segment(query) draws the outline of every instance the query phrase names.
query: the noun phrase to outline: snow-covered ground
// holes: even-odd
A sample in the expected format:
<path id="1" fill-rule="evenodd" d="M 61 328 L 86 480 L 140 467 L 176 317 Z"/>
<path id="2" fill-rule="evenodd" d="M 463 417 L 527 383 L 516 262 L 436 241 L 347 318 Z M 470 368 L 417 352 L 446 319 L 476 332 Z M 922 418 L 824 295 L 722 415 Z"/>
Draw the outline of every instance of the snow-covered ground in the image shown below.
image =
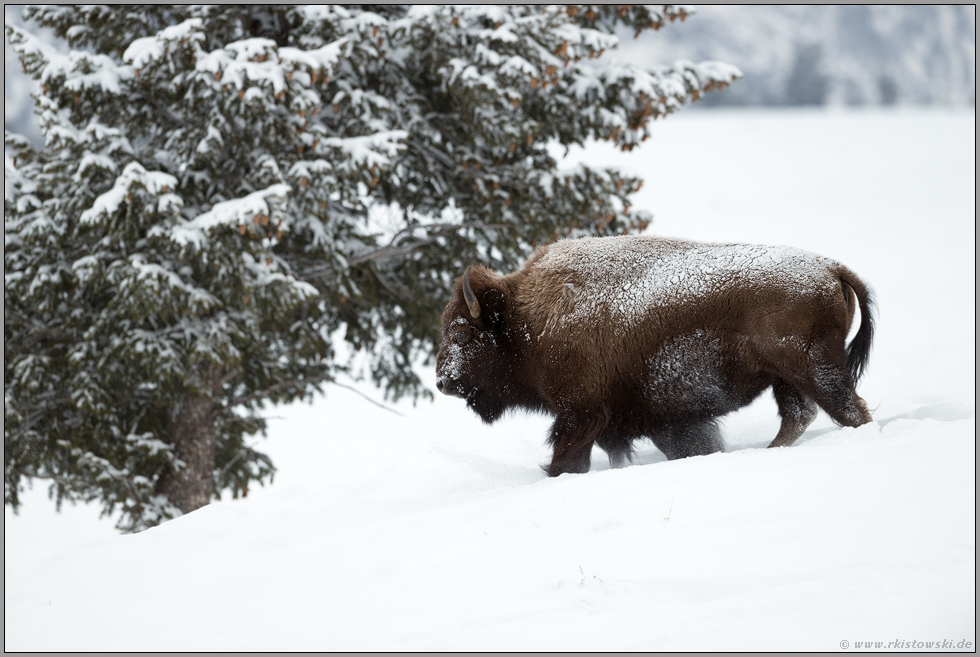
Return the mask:
<path id="1" fill-rule="evenodd" d="M 726 453 L 669 462 L 650 444 L 642 445 L 633 467 L 610 471 L 596 449 L 592 473 L 547 479 L 538 465 L 547 462 L 546 417 L 516 415 L 487 428 L 455 398 L 396 405 L 402 417 L 380 409 L 345 389 L 332 389 L 318 404 L 277 409 L 265 447 L 279 467 L 276 483 L 241 500 L 220 502 L 142 534 L 121 537 L 90 507 L 70 507 L 55 515 L 41 485 L 27 495 L 19 518 L 5 511 L 5 650 L 637 650 L 698 649 L 836 650 L 866 642 L 932 641 L 975 650 L 976 549 L 975 346 L 975 112 L 930 110 L 844 112 L 731 110 L 681 113 L 660 124 L 644 148 L 626 155 L 596 146 L 567 158 L 636 169 L 647 181 L 636 202 L 656 215 L 650 233 L 699 239 L 798 246 L 843 261 L 876 289 L 880 325 L 869 371 L 859 389 L 877 420 L 858 429 L 837 429 L 823 413 L 794 447 L 766 451 L 779 423 L 770 396 L 725 420 Z"/>

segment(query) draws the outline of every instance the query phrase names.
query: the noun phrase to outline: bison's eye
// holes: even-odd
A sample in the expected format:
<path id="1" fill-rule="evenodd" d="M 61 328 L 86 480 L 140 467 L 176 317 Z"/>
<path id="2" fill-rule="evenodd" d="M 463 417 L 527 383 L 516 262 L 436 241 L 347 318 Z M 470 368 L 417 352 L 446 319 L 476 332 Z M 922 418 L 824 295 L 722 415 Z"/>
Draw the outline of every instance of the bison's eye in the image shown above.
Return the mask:
<path id="1" fill-rule="evenodd" d="M 462 343 L 466 341 L 469 335 L 467 331 L 460 331 L 455 334 L 454 338 L 458 343 Z"/>

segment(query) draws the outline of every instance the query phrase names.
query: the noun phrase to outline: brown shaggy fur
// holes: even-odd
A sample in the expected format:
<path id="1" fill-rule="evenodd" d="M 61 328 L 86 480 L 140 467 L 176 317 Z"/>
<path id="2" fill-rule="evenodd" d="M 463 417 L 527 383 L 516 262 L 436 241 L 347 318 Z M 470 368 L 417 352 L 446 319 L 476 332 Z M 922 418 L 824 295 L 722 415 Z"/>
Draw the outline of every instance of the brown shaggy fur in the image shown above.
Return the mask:
<path id="1" fill-rule="evenodd" d="M 633 441 L 647 436 L 670 459 L 715 452 L 723 448 L 715 419 L 750 403 L 771 387 L 783 422 L 770 447 L 791 445 L 814 419 L 819 405 L 841 426 L 857 426 L 872 420 L 866 405 L 854 388 L 868 361 L 873 334 L 872 297 L 866 285 L 843 265 L 810 253 L 784 247 L 714 244 L 635 236 L 561 241 L 538 249 L 519 271 L 504 277 L 479 266 L 468 269 L 468 285 L 479 306 L 467 305 L 462 278 L 442 316 L 443 345 L 437 357 L 438 389 L 461 398 L 486 422 L 493 422 L 511 407 L 542 411 L 555 415 L 550 440 L 554 452 L 548 475 L 588 471 L 593 442 L 608 453 L 612 467 L 622 467 L 631 456 Z M 859 329 L 849 348 L 844 344 L 858 305 L 862 315 Z"/>

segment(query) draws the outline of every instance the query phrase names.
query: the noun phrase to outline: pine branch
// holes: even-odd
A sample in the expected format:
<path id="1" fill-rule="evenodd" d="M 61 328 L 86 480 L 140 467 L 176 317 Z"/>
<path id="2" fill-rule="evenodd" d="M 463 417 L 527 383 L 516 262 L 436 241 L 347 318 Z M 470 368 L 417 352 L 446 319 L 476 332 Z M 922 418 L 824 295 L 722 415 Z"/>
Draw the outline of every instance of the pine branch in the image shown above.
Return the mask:
<path id="1" fill-rule="evenodd" d="M 429 224 L 418 224 L 405 227 L 396 232 L 388 244 L 382 247 L 347 257 L 346 261 L 349 266 L 357 266 L 367 262 L 391 259 L 406 255 L 432 243 L 438 238 L 465 228 L 513 228 L 513 224 L 501 223 L 469 222 L 457 223 L 444 222 Z M 319 265 L 301 271 L 296 275 L 301 279 L 308 280 L 334 272 L 335 268 L 330 265 Z M 429 230 L 434 229 L 438 232 L 408 244 L 396 245 L 397 240 L 401 237 L 417 230 Z"/>
<path id="2" fill-rule="evenodd" d="M 216 478 L 219 482 L 221 479 L 235 463 L 239 461 L 247 452 L 249 448 L 247 447 L 242 447 L 236 454 L 219 472 Z"/>
<path id="3" fill-rule="evenodd" d="M 10 472 L 24 478 L 52 481 L 67 489 L 72 490 L 77 486 L 78 482 L 74 480 L 61 477 L 54 475 L 47 475 L 34 472 L 29 472 L 21 468 L 14 468 Z M 142 509 L 143 503 L 131 480 L 103 470 L 104 474 L 114 480 L 123 484 L 127 492 L 134 502 L 138 510 Z M 70 497 L 68 501 L 72 501 Z"/>
<path id="4" fill-rule="evenodd" d="M 406 255 L 433 242 L 440 237 L 464 228 L 503 228 L 514 227 L 510 224 L 500 223 L 495 224 L 482 222 L 465 222 L 461 223 L 438 223 L 407 226 L 396 233 L 387 246 L 352 256 L 346 260 L 350 265 L 355 266 L 370 261 L 390 259 Z M 426 237 L 410 243 L 396 246 L 395 243 L 399 237 L 419 229 L 426 230 L 433 230 L 437 232 Z"/>

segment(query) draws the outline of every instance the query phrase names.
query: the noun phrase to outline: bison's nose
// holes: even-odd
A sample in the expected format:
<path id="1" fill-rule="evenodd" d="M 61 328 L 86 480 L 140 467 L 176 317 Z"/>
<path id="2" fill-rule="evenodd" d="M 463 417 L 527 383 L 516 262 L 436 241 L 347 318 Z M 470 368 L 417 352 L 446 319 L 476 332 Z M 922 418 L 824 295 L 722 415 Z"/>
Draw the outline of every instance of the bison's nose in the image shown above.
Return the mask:
<path id="1" fill-rule="evenodd" d="M 463 396 L 460 392 L 456 383 L 452 380 L 441 377 L 436 381 L 436 386 L 439 392 L 448 396 L 459 397 Z"/>

